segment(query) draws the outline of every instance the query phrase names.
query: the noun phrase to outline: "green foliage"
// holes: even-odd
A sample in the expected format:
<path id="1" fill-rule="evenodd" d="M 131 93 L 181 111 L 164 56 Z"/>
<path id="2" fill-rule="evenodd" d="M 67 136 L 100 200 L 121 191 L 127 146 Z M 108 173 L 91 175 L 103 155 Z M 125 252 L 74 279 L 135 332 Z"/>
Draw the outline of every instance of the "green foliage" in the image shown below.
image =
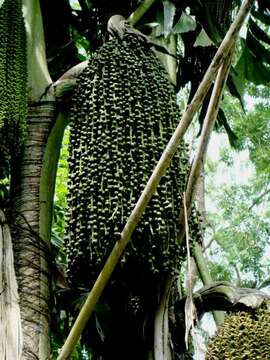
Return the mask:
<path id="1" fill-rule="evenodd" d="M 68 169 L 67 161 L 68 157 L 69 130 L 68 127 L 64 135 L 62 146 L 61 153 L 58 165 L 56 184 L 55 198 L 54 201 L 53 230 L 57 235 L 58 237 L 63 238 L 64 236 L 64 220 L 65 220 L 64 216 L 66 208 L 67 185 Z"/>
<path id="2" fill-rule="evenodd" d="M 269 232 L 269 221 L 263 218 L 261 214 L 256 213 L 248 208 L 247 203 L 251 196 L 250 192 L 253 192 L 253 186 L 235 186 L 231 185 L 224 189 L 220 199 L 217 204 L 218 208 L 221 210 L 218 217 L 214 216 L 216 223 L 222 222 L 222 224 L 216 231 L 214 236 L 215 240 L 224 251 L 230 264 L 238 267 L 241 273 L 249 275 L 254 277 L 258 284 L 261 282 L 265 273 L 262 265 L 258 266 L 262 258 L 268 242 Z"/>
<path id="3" fill-rule="evenodd" d="M 195 41 L 194 46 L 200 46 L 205 47 L 210 46 L 214 44 L 210 38 L 208 36 L 204 29 L 202 29 Z"/>
<path id="4" fill-rule="evenodd" d="M 227 260 L 227 255 L 225 251 L 220 252 L 220 249 L 211 249 L 211 253 L 210 251 L 211 258 L 217 257 L 214 262 L 210 260 L 209 259 L 208 264 L 210 271 L 211 277 L 217 281 L 225 281 L 232 282 L 234 278 L 234 276 L 232 266 Z M 225 257 L 222 261 L 217 260 L 219 259 L 221 254 Z"/>
<path id="5" fill-rule="evenodd" d="M 270 149 L 269 145 L 270 141 L 270 130 L 269 121 L 270 113 L 268 100 L 270 93 L 268 88 L 264 87 L 260 88 L 253 86 L 250 89 L 250 95 L 253 97 L 255 104 L 254 110 L 250 111 L 243 122 L 237 117 L 235 118 L 236 130 L 238 134 L 241 134 L 241 138 L 242 146 L 249 149 L 251 159 L 256 168 L 257 172 L 262 176 L 269 177 L 269 167 Z"/>
<path id="6" fill-rule="evenodd" d="M 67 162 L 68 154 L 69 132 L 69 128 L 67 128 L 64 135 L 62 145 L 58 166 L 55 189 L 55 194 L 53 210 L 53 221 L 52 228 L 51 241 L 53 248 L 54 259 L 54 263 L 56 270 L 56 277 L 54 280 L 56 288 L 59 285 L 57 277 L 59 275 L 63 276 L 62 281 L 62 286 L 64 281 L 64 271 L 66 264 L 66 255 L 64 249 L 64 235 L 65 221 L 66 205 L 67 187 L 68 167 Z"/>
<path id="7" fill-rule="evenodd" d="M 237 71 L 239 77 L 243 76 L 242 77 L 252 82 L 257 85 L 264 84 L 266 84 L 270 82 L 270 71 L 268 67 L 261 62 L 262 59 L 257 58 L 259 57 L 254 56 L 254 53 L 250 51 L 250 49 L 246 47 L 244 47 L 241 57 L 236 67 L 236 71 Z"/>
<path id="8" fill-rule="evenodd" d="M 175 25 L 172 30 L 174 34 L 178 34 L 185 33 L 190 31 L 194 31 L 196 28 L 196 22 L 190 15 L 186 14 L 187 13 L 183 11 L 178 21 Z"/>
<path id="9" fill-rule="evenodd" d="M 243 114 L 239 104 L 228 97 L 223 103 L 227 113 L 234 123 L 234 127 L 238 137 L 239 147 L 249 154 L 252 166 L 246 161 L 234 165 L 236 158 L 240 156 L 232 152 L 229 147 L 221 147 L 218 160 L 212 160 L 207 163 L 207 172 L 210 177 L 208 181 L 207 191 L 214 208 L 209 211 L 208 219 L 210 226 L 207 231 L 209 238 L 213 238 L 214 241 L 208 252 L 211 260 L 212 273 L 214 278 L 221 278 L 228 269 L 231 280 L 238 281 L 241 277 L 242 285 L 253 286 L 255 281 L 257 287 L 266 277 L 270 266 L 266 255 L 269 251 L 269 237 L 270 231 L 269 202 L 270 198 L 269 177 L 270 172 L 269 157 L 269 142 L 270 138 L 269 117 L 269 90 L 265 87 L 258 88 L 251 84 L 248 88 L 248 100 L 252 100 L 255 105 L 247 114 Z M 216 186 L 216 181 L 221 182 L 222 175 L 228 178 L 227 182 L 223 181 L 221 185 Z M 246 172 L 246 180 L 242 177 Z M 241 183 L 237 177 L 241 177 Z"/>

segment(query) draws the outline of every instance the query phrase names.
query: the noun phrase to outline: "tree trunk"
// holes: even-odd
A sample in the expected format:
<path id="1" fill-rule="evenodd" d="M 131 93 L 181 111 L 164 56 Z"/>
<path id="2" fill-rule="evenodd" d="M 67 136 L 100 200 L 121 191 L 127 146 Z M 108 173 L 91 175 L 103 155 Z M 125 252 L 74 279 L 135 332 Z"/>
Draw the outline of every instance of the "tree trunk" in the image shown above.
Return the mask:
<path id="1" fill-rule="evenodd" d="M 22 358 L 26 360 L 37 359 L 44 360 L 49 358 L 49 273 L 48 269 L 49 257 L 49 243 L 40 237 L 39 227 L 40 217 L 40 182 L 44 153 L 55 112 L 54 101 L 45 101 L 38 103 L 33 103 L 29 106 L 28 127 L 28 135 L 23 156 L 17 163 L 13 165 L 11 190 L 12 196 L 12 231 L 14 247 L 15 268 L 19 287 L 20 303 L 23 331 L 23 354 Z"/>
<path id="2" fill-rule="evenodd" d="M 17 280 L 15 275 L 14 266 L 13 249 L 10 231 L 6 218 L 2 210 L 0 208 L 0 290 L 0 335 L 0 350 L 1 358 L 7 360 L 21 360 L 22 344 L 21 318 L 20 313 L 18 291 Z"/>

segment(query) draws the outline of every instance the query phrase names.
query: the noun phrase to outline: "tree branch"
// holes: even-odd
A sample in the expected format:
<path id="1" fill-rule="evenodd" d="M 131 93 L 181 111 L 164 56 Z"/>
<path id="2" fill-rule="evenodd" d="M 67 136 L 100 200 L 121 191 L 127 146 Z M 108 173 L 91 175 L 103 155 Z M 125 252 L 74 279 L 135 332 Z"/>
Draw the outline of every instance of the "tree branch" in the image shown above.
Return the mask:
<path id="1" fill-rule="evenodd" d="M 237 279 L 236 285 L 238 286 L 236 287 L 240 287 L 241 285 L 241 277 L 240 272 L 237 265 L 235 263 L 233 266 L 235 270 Z"/>
<path id="2" fill-rule="evenodd" d="M 248 209 L 248 211 L 252 210 L 252 208 L 258 204 L 262 198 L 268 194 L 269 192 L 270 194 L 270 189 L 268 189 L 261 194 L 254 200 L 252 204 Z"/>
<path id="3" fill-rule="evenodd" d="M 208 249 L 209 249 L 212 244 L 215 240 L 215 236 L 213 235 L 210 240 L 209 240 L 207 244 L 204 244 L 203 250 L 204 252 Z"/>

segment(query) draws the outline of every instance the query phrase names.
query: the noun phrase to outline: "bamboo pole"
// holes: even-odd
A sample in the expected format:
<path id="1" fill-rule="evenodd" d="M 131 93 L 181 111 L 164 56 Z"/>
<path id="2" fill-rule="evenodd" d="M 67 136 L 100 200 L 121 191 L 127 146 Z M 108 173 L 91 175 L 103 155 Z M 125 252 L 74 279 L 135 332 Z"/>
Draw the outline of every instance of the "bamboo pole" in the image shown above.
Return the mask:
<path id="1" fill-rule="evenodd" d="M 80 337 L 83 330 L 95 307 L 103 291 L 125 248 L 129 241 L 134 230 L 145 210 L 158 185 L 161 178 L 170 164 L 172 158 L 177 149 L 179 144 L 183 137 L 195 114 L 199 109 L 221 64 L 227 56 L 238 36 L 241 27 L 254 1 L 255 0 L 245 0 L 240 9 L 235 19 L 221 44 L 191 102 L 182 117 L 174 133 L 161 157 L 152 174 L 136 205 L 128 219 L 126 224 L 121 234 L 121 239 L 117 241 L 84 304 L 75 322 L 57 359 L 58 360 L 68 359 L 71 355 Z"/>

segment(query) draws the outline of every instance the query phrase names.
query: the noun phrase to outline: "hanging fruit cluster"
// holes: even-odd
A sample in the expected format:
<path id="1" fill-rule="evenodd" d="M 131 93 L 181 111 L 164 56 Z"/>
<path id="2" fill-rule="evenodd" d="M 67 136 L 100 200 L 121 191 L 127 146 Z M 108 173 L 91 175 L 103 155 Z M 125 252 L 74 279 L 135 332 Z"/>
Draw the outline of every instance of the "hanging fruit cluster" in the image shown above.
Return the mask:
<path id="1" fill-rule="evenodd" d="M 68 194 L 68 208 L 66 249 L 68 264 L 68 277 L 73 284 L 88 284 L 90 279 L 97 274 L 116 241 L 120 238 L 120 233 L 125 223 L 172 134 L 179 120 L 180 116 L 173 89 L 163 68 L 152 51 L 132 36 L 126 35 L 123 40 L 113 39 L 105 44 L 97 51 L 80 77 L 70 113 L 70 145 Z M 182 143 L 172 161 L 136 230 L 122 260 L 122 266 L 130 262 L 135 263 L 138 269 L 147 265 L 147 269 L 154 274 L 163 273 L 174 273 L 179 271 L 183 250 L 176 240 L 179 229 L 178 218 L 189 167 L 186 146 Z M 195 220 L 196 216 L 192 216 L 191 231 L 196 238 L 200 226 Z"/>
<path id="2" fill-rule="evenodd" d="M 19 152 L 25 135 L 26 127 L 26 107 L 27 103 L 26 94 L 26 82 L 27 78 L 26 63 L 26 40 L 24 22 L 22 11 L 22 4 L 21 0 L 5 0 L 0 8 L 0 152 L 1 156 L 0 165 L 0 179 L 4 177 L 8 174 L 8 170 L 10 159 L 13 155 Z"/>
<path id="3" fill-rule="evenodd" d="M 269 301 L 266 301 L 257 311 L 241 311 L 233 313 L 226 317 L 224 324 L 220 328 L 216 337 L 209 341 L 206 357 L 207 360 L 215 360 L 228 359 L 232 360 L 245 359 L 270 359 L 270 316 Z"/>

